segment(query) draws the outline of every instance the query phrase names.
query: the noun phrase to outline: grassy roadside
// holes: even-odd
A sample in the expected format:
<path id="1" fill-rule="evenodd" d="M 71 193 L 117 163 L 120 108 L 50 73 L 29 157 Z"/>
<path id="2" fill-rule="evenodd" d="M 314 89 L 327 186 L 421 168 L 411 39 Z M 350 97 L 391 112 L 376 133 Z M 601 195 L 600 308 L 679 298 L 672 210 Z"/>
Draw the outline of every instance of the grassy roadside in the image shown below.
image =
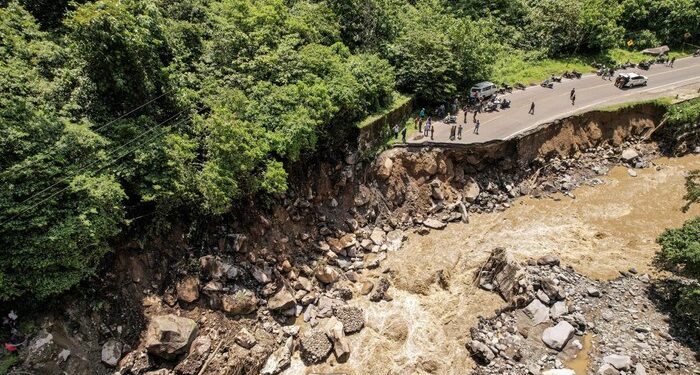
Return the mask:
<path id="1" fill-rule="evenodd" d="M 512 84 L 519 82 L 526 85 L 538 83 L 552 75 L 560 75 L 565 71 L 577 70 L 584 73 L 593 72 L 592 63 L 597 62 L 621 64 L 629 61 L 635 63 L 653 58 L 649 55 L 645 55 L 640 52 L 621 49 L 614 49 L 598 55 L 567 57 L 555 59 L 538 57 L 534 54 L 528 54 L 521 51 L 503 51 L 497 56 L 491 77 L 492 82 Z M 669 57 L 679 58 L 693 53 L 689 50 L 669 51 Z"/>
<path id="2" fill-rule="evenodd" d="M 603 107 L 594 109 L 594 110 L 605 112 L 614 112 L 623 109 L 633 107 L 638 105 L 647 104 L 656 104 L 664 107 L 669 106 L 673 104 L 673 98 L 669 97 L 664 97 L 660 98 L 635 101 L 616 104 Z"/>

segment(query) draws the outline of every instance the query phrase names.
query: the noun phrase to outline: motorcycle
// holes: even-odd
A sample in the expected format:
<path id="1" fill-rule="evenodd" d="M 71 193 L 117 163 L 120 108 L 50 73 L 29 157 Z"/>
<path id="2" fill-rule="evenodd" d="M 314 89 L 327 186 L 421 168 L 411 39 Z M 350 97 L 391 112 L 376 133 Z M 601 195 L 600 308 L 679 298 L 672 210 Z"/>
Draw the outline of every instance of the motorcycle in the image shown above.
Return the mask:
<path id="1" fill-rule="evenodd" d="M 443 123 L 448 124 L 452 124 L 457 122 L 457 116 L 455 115 L 448 115 L 443 119 Z"/>
<path id="2" fill-rule="evenodd" d="M 693 53 L 693 57 L 697 57 L 700 56 L 700 49 L 697 50 Z"/>
<path id="3" fill-rule="evenodd" d="M 596 71 L 596 74 L 597 76 L 601 76 L 607 74 L 609 70 L 607 67 L 603 66 Z"/>
<path id="4" fill-rule="evenodd" d="M 554 85 L 549 79 L 544 81 L 539 85 L 542 87 L 551 88 L 549 89 L 553 88 Z"/>
<path id="5" fill-rule="evenodd" d="M 526 86 L 521 83 L 515 83 L 514 86 L 515 89 L 521 90 L 525 90 L 526 88 Z"/>
<path id="6" fill-rule="evenodd" d="M 505 99 L 501 99 L 500 102 L 500 108 L 503 109 L 510 108 L 511 102 L 510 100 Z"/>
<path id="7" fill-rule="evenodd" d="M 639 62 L 641 63 L 637 64 L 638 68 L 645 70 L 649 70 L 652 64 L 652 62 L 650 61 L 641 61 Z"/>
<path id="8" fill-rule="evenodd" d="M 509 93 L 513 91 L 513 87 L 506 84 L 504 84 L 498 89 L 498 93 L 501 94 Z"/>
<path id="9" fill-rule="evenodd" d="M 562 80 L 562 77 L 560 76 L 551 76 L 550 80 L 554 82 L 559 82 L 559 84 Z"/>

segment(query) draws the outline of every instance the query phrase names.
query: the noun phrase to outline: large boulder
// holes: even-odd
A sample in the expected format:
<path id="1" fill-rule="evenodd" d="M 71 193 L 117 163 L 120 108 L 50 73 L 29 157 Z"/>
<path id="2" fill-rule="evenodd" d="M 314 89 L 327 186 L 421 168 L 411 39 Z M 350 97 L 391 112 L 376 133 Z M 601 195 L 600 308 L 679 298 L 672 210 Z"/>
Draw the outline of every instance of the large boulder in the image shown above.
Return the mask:
<path id="1" fill-rule="evenodd" d="M 509 303 L 514 306 L 521 306 L 529 300 L 527 296 L 528 292 L 531 292 L 531 283 L 528 282 L 525 270 L 512 254 L 503 248 L 495 248 L 486 263 L 481 267 L 481 271 L 478 276 L 479 280 L 479 285 L 483 288 L 489 290 L 496 290 Z"/>
<path id="2" fill-rule="evenodd" d="M 378 158 L 377 163 L 377 177 L 382 180 L 388 179 L 391 175 L 392 170 L 394 163 L 391 157 L 383 155 Z"/>
<path id="3" fill-rule="evenodd" d="M 556 350 L 561 351 L 566 345 L 570 339 L 574 336 L 575 330 L 572 325 L 565 321 L 560 321 L 556 326 L 545 329 L 542 335 L 542 341 L 549 347 Z"/>
<path id="4" fill-rule="evenodd" d="M 183 302 L 190 303 L 196 301 L 199 297 L 199 288 L 200 284 L 198 278 L 193 276 L 188 276 L 177 283 L 176 287 L 177 295 L 178 300 Z"/>
<path id="5" fill-rule="evenodd" d="M 236 315 L 243 315 L 251 313 L 257 309 L 258 299 L 252 291 L 244 288 L 240 288 L 232 294 L 224 295 L 221 299 L 221 306 L 223 311 Z"/>
<path id="6" fill-rule="evenodd" d="M 195 321 L 191 319 L 170 314 L 153 317 L 149 323 L 146 336 L 145 347 L 150 354 L 166 359 L 171 359 L 187 351 L 189 346 L 196 337 L 198 332 L 197 325 Z"/>
<path id="7" fill-rule="evenodd" d="M 121 358 L 123 346 L 123 344 L 115 339 L 111 339 L 103 344 L 101 352 L 101 359 L 103 363 L 110 367 L 115 367 L 118 363 Z"/>

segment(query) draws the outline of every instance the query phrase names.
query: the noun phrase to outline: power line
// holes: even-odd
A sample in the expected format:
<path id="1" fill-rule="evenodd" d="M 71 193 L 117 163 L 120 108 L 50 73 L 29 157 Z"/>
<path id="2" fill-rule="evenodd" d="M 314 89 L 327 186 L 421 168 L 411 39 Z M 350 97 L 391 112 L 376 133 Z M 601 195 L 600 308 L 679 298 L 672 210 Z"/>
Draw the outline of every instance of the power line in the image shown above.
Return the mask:
<path id="1" fill-rule="evenodd" d="M 0 226 L 4 225 L 30 210 L 32 210 L 55 196 L 69 189 L 70 185 L 57 191 L 33 205 L 27 208 L 23 209 L 12 217 L 2 222 Z M 137 150 L 139 147 L 135 147 L 112 160 L 91 173 L 97 173 L 111 165 L 125 156 Z M 168 129 L 167 128 L 162 131 L 158 133 L 147 139 L 144 145 L 157 137 L 166 133 Z M 157 128 L 153 127 L 136 138 L 134 140 L 140 137 Z M 180 121 L 177 125 L 181 124 L 189 119 L 185 119 Z M 80 173 L 76 173 L 76 174 L 70 177 L 72 178 L 78 175 Z M 30 199 L 28 199 L 21 203 L 23 204 Z M 67 177 L 62 180 L 64 181 L 68 179 Z M 175 116 L 180 115 L 179 114 L 173 115 Z M 55 186 L 55 184 L 51 186 Z"/>
<path id="2" fill-rule="evenodd" d="M 96 133 L 105 128 L 126 117 L 134 113 L 167 95 L 167 92 L 165 92 L 160 95 L 137 107 L 129 111 L 110 121 L 96 129 L 90 129 Z M 35 159 L 28 162 L 28 163 L 19 167 L 20 169 L 29 167 L 39 161 L 41 159 Z M 52 148 L 56 149 L 59 147 L 55 146 Z M 53 154 L 48 156 L 54 156 Z"/>
<path id="3" fill-rule="evenodd" d="M 91 163 L 78 167 L 78 173 L 71 177 L 66 177 L 36 193 L 32 194 L 31 196 L 20 203 L 21 205 L 41 194 L 64 182 L 68 179 L 73 177 L 81 171 L 86 169 L 100 162 L 100 160 L 96 160 Z M 155 126 L 150 128 L 145 132 L 113 150 L 108 153 L 107 158 L 111 157 L 111 155 L 116 153 L 121 149 L 127 146 L 143 136 L 149 132 L 163 125 L 177 116 L 181 114 L 184 110 L 181 111 Z"/>

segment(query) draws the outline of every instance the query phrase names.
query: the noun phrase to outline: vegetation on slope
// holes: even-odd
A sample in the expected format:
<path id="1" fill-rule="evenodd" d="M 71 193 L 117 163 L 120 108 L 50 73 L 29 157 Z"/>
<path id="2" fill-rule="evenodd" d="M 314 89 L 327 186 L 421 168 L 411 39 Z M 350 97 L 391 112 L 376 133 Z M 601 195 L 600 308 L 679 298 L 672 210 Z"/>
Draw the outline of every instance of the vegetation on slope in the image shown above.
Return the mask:
<path id="1" fill-rule="evenodd" d="M 528 56 L 527 64 L 580 55 L 596 55 L 623 46 L 631 37 L 637 49 L 662 43 L 679 46 L 700 41 L 699 0 L 626 0 L 618 2 L 599 0 L 499 0 L 485 4 L 479 1 L 323 0 L 0 0 L 0 245 L 0 301 L 41 300 L 65 291 L 96 271 L 114 236 L 128 226 L 149 227 L 145 219 L 134 223 L 134 218 L 147 216 L 151 222 L 166 223 L 177 215 L 209 215 L 230 212 L 240 200 L 262 195 L 278 196 L 287 190 L 287 170 L 294 163 L 313 156 L 316 149 L 343 139 L 342 135 L 364 117 L 390 106 L 396 90 L 423 100 L 442 101 L 466 89 L 472 82 L 502 75 L 509 67 L 495 63 L 505 52 Z"/>

